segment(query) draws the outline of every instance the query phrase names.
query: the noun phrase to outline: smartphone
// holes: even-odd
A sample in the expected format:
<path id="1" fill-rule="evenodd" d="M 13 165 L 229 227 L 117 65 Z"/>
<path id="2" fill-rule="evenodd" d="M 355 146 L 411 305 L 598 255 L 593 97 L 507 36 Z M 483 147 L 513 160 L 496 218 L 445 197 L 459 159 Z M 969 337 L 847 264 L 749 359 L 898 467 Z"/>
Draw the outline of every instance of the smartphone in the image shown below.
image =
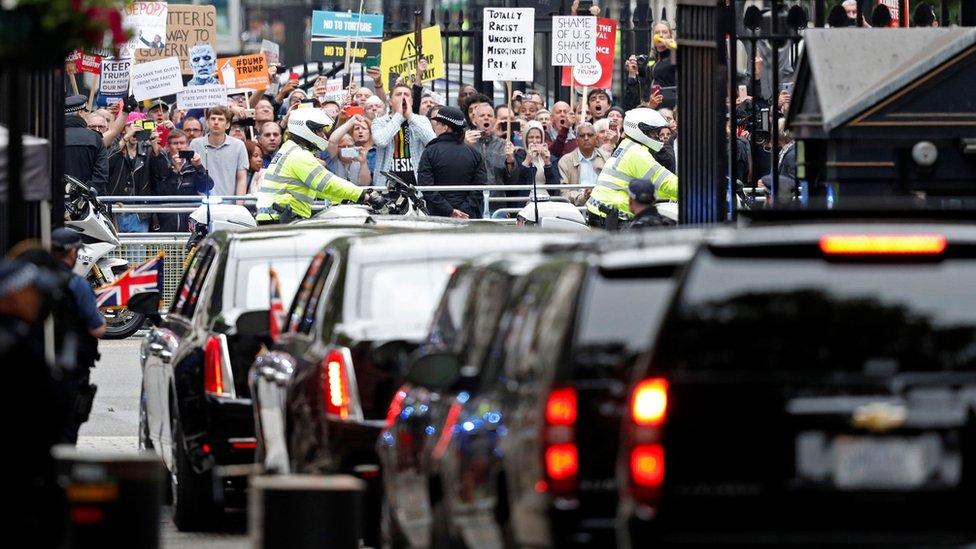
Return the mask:
<path id="1" fill-rule="evenodd" d="M 747 86 L 745 85 L 739 85 L 738 88 L 738 95 L 740 99 L 744 98 L 748 95 Z"/>
<path id="2" fill-rule="evenodd" d="M 380 65 L 380 58 L 377 54 L 377 56 L 369 56 L 363 59 L 363 65 L 366 69 L 373 68 L 378 68 Z"/>
<path id="3" fill-rule="evenodd" d="M 578 7 L 576 12 L 578 16 L 589 15 L 589 11 L 593 4 L 593 0 L 580 0 Z"/>
<path id="4" fill-rule="evenodd" d="M 512 132 L 520 132 L 521 130 L 521 125 L 520 121 L 515 120 L 517 121 L 512 121 L 508 124 L 510 124 L 510 128 Z"/>
<path id="5" fill-rule="evenodd" d="M 343 147 L 340 151 L 340 158 L 358 158 L 359 154 L 359 149 L 356 147 Z"/>
<path id="6" fill-rule="evenodd" d="M 315 82 L 315 86 L 323 86 L 323 87 L 327 85 L 327 78 L 323 76 L 318 76 Z"/>
<path id="7" fill-rule="evenodd" d="M 142 130 L 138 130 L 135 135 L 137 141 L 148 141 L 151 136 L 151 130 L 144 129 Z"/>
<path id="8" fill-rule="evenodd" d="M 299 74 L 294 72 L 291 72 L 289 75 L 289 80 L 294 81 L 298 81 L 299 79 Z"/>
<path id="9" fill-rule="evenodd" d="M 651 96 L 657 95 L 661 93 L 661 86 L 657 84 L 653 84 L 651 90 Z"/>
<path id="10" fill-rule="evenodd" d="M 245 118 L 254 118 L 256 114 L 256 110 L 254 109 L 245 109 Z"/>
<path id="11" fill-rule="evenodd" d="M 179 157 L 186 161 L 191 161 L 194 156 L 195 152 L 192 150 L 183 150 L 178 152 L 179 156 Z"/>
<path id="12" fill-rule="evenodd" d="M 781 83 L 780 88 L 781 91 L 784 91 L 788 93 L 792 93 L 793 82 L 787 82 L 785 83 Z"/>
<path id="13" fill-rule="evenodd" d="M 155 129 L 156 126 L 154 122 L 146 120 L 144 120 L 141 127 L 145 130 L 151 130 Z"/>
<path id="14" fill-rule="evenodd" d="M 365 112 L 364 107 L 360 106 L 351 105 L 342 110 L 346 117 L 350 118 L 357 114 L 360 115 L 365 116 Z"/>
<path id="15" fill-rule="evenodd" d="M 302 100 L 296 108 L 314 108 L 316 105 L 316 101 L 312 100 Z"/>

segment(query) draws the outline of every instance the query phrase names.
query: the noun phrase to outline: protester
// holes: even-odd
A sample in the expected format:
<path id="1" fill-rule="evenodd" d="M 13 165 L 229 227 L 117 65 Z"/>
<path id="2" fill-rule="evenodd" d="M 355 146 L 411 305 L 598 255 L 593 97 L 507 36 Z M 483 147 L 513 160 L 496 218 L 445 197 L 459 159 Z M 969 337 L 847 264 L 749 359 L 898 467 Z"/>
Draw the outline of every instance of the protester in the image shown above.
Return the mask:
<path id="1" fill-rule="evenodd" d="M 190 141 L 199 137 L 203 136 L 202 124 L 197 118 L 188 116 L 183 119 L 180 129 L 185 132 Z"/>
<path id="2" fill-rule="evenodd" d="M 246 172 L 248 165 L 248 155 L 242 140 L 226 135 L 230 125 L 228 108 L 222 107 L 214 107 L 209 110 L 207 120 L 209 131 L 207 136 L 193 139 L 189 146 L 202 157 L 204 166 L 214 181 L 213 194 L 219 196 L 240 195 L 246 193 Z"/>
<path id="3" fill-rule="evenodd" d="M 158 125 L 162 125 L 165 123 L 171 123 L 169 120 L 169 105 L 164 101 L 160 99 L 155 99 L 150 105 L 146 112 L 147 117 L 153 120 Z"/>
<path id="4" fill-rule="evenodd" d="M 526 122 L 526 128 L 524 133 L 525 143 L 524 153 L 517 156 L 519 164 L 519 171 L 518 184 L 523 185 L 559 185 L 559 174 L 557 165 L 545 143 L 544 134 L 541 124 L 535 121 Z M 540 189 L 535 195 L 530 191 L 519 191 L 509 192 L 507 196 L 528 197 L 550 195 L 548 190 Z"/>
<path id="5" fill-rule="evenodd" d="M 141 124 L 146 118 L 142 113 L 132 113 L 128 115 L 123 136 L 119 146 L 109 154 L 109 177 L 107 193 L 112 196 L 149 196 L 161 194 L 159 190 L 169 168 L 166 159 L 166 155 L 161 153 L 160 135 L 157 129 L 143 130 Z M 150 214 L 140 213 L 122 213 L 117 216 L 118 231 L 123 232 L 132 232 L 143 233 L 150 231 Z"/>
<path id="6" fill-rule="evenodd" d="M 552 154 L 558 158 L 573 151 L 577 146 L 574 128 L 576 119 L 568 103 L 560 101 L 553 104 L 550 120 L 550 129 L 546 136 L 546 141 Z"/>
<path id="7" fill-rule="evenodd" d="M 597 135 L 598 148 L 608 156 L 616 149 L 619 136 L 611 127 L 611 120 L 608 118 L 596 121 L 593 125 Z"/>
<path id="8" fill-rule="evenodd" d="M 204 168 L 201 156 L 188 148 L 189 144 L 188 136 L 181 130 L 174 130 L 169 133 L 167 144 L 167 152 L 169 167 L 165 178 L 162 183 L 162 194 L 170 196 L 197 196 L 209 192 L 213 186 L 213 181 Z M 187 230 L 188 216 L 187 212 L 177 214 L 157 214 L 161 232 L 178 232 Z M 188 159 L 184 158 L 181 153 L 185 155 L 184 151 L 190 151 L 193 155 Z"/>
<path id="9" fill-rule="evenodd" d="M 243 194 L 256 194 L 259 189 L 264 170 L 262 151 L 256 142 L 249 140 L 244 141 L 245 148 L 248 154 L 248 165 L 246 179 L 246 192 Z"/>
<path id="10" fill-rule="evenodd" d="M 493 131 L 495 126 L 494 109 L 490 103 L 483 102 L 477 104 L 473 112 L 471 123 L 474 129 L 467 131 L 465 137 L 465 142 L 479 150 L 486 164 L 486 183 L 490 185 L 496 185 L 506 165 L 505 140 L 496 136 Z"/>
<path id="11" fill-rule="evenodd" d="M 494 110 L 489 97 L 483 94 L 477 93 L 467 97 L 466 102 L 461 108 L 465 114 L 469 129 L 477 129 L 473 121 L 474 117 L 474 112 L 477 107 L 481 105 L 488 105 Z"/>
<path id="12" fill-rule="evenodd" d="M 375 166 L 375 147 L 370 147 L 369 130 L 369 121 L 365 116 L 357 114 L 332 131 L 327 148 L 320 156 L 325 162 L 328 169 L 337 175 L 360 186 L 369 186 L 372 182 L 371 166 L 367 156 L 372 156 Z"/>
<path id="13" fill-rule="evenodd" d="M 107 187 L 109 171 L 107 152 L 103 143 L 102 136 L 88 128 L 85 118 L 87 101 L 85 97 L 80 95 L 69 96 L 65 101 L 65 132 L 64 173 L 76 178 L 83 183 L 92 187 L 100 194 L 104 194 Z"/>
<path id="14" fill-rule="evenodd" d="M 101 135 L 108 131 L 109 126 L 109 122 L 107 118 L 98 112 L 88 114 L 87 121 L 87 125 L 88 129 L 98 132 Z"/>
<path id="15" fill-rule="evenodd" d="M 353 95 L 353 100 L 355 104 L 360 106 L 364 106 L 369 98 L 373 96 L 373 92 L 368 88 L 364 86 L 358 87 Z"/>
<path id="16" fill-rule="evenodd" d="M 431 121 L 432 129 L 438 136 L 429 143 L 421 157 L 417 183 L 422 186 L 453 185 L 482 185 L 486 182 L 485 163 L 479 150 L 464 143 L 465 117 L 460 109 L 452 107 L 442 107 Z M 482 194 L 479 190 L 471 191 L 451 191 L 437 192 L 425 191 L 424 195 L 431 215 L 465 218 L 480 218 L 483 209 Z"/>
<path id="17" fill-rule="evenodd" d="M 565 155 L 559 160 L 558 165 L 559 176 L 561 183 L 573 185 L 595 185 L 605 163 L 609 156 L 605 151 L 598 147 L 598 140 L 596 128 L 588 123 L 581 123 L 577 128 L 577 136 L 578 148 L 573 152 Z M 589 189 L 561 191 L 561 195 L 577 206 L 583 206 L 591 193 Z M 609 126 L 609 120 L 603 119 L 597 122 Z"/>
<path id="18" fill-rule="evenodd" d="M 588 115 L 592 121 L 598 120 L 607 116 L 612 104 L 612 99 L 609 92 L 606 90 L 598 88 L 590 91 L 586 98 L 587 104 L 587 111 Z"/>
<path id="19" fill-rule="evenodd" d="M 469 98 L 477 94 L 477 90 L 472 85 L 462 84 L 458 91 L 457 102 L 458 107 L 464 111 L 467 106 L 466 104 Z"/>
<path id="20" fill-rule="evenodd" d="M 607 114 L 607 119 L 610 120 L 612 129 L 617 133 L 618 138 L 622 130 L 625 112 L 620 106 L 612 106 Z"/>
<path id="21" fill-rule="evenodd" d="M 255 128 L 261 128 L 264 123 L 275 121 L 275 109 L 271 102 L 267 98 L 263 98 L 258 101 L 254 110 L 254 124 Z"/>
<path id="22" fill-rule="evenodd" d="M 267 121 L 257 128 L 259 129 L 257 140 L 257 144 L 261 148 L 262 156 L 262 165 L 265 169 L 269 165 L 274 155 L 280 147 L 282 135 L 280 126 L 277 122 L 271 121 Z"/>
<path id="23" fill-rule="evenodd" d="M 425 147 L 435 136 L 429 120 L 412 112 L 412 91 L 409 86 L 397 85 L 393 89 L 390 99 L 390 114 L 375 118 L 372 122 L 371 130 L 374 144 L 377 150 L 376 168 L 373 174 L 373 184 L 382 186 L 386 184 L 386 178 L 382 172 L 392 172 L 409 182 L 415 182 L 419 161 Z"/>
<path id="24" fill-rule="evenodd" d="M 373 95 L 366 99 L 365 108 L 364 108 L 367 118 L 373 120 L 385 113 L 385 106 L 382 100 L 377 96 Z"/>
<path id="25" fill-rule="evenodd" d="M 544 108 L 544 101 L 541 94 L 533 90 L 528 90 L 522 95 L 522 99 L 520 107 L 520 114 L 523 120 L 528 121 L 534 120 L 539 110 Z"/>

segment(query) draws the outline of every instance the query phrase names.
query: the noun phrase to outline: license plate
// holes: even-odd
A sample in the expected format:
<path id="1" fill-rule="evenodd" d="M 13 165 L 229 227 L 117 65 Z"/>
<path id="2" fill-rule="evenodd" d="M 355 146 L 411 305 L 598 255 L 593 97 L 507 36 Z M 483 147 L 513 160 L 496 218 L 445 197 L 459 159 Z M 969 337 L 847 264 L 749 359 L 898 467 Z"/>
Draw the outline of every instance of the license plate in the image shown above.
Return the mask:
<path id="1" fill-rule="evenodd" d="M 836 486 L 841 489 L 863 489 L 896 490 L 917 488 L 925 483 L 931 469 L 933 455 L 931 445 L 926 445 L 922 440 L 910 438 L 880 438 L 840 436 L 833 440 L 833 479 Z"/>

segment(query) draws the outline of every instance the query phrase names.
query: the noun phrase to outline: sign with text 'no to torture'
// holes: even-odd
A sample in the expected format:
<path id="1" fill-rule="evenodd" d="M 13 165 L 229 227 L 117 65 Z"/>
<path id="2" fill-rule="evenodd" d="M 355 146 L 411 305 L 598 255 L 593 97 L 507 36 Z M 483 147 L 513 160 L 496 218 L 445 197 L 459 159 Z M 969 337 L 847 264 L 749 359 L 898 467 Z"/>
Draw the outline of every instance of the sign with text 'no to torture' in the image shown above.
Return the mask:
<path id="1" fill-rule="evenodd" d="M 597 18 L 592 16 L 553 16 L 552 45 L 552 66 L 579 65 L 590 65 L 596 63 Z"/>
<path id="2" fill-rule="evenodd" d="M 534 8 L 484 8 L 484 23 L 482 80 L 491 81 L 532 81 L 534 77 Z"/>

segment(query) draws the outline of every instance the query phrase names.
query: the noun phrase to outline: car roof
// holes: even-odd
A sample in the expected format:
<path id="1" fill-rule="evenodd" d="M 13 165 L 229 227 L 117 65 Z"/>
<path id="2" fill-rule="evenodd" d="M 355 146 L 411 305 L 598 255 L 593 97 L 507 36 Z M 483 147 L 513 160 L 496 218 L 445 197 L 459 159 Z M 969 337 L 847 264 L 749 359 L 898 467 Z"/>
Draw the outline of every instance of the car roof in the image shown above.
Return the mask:
<path id="1" fill-rule="evenodd" d="M 381 227 L 391 227 L 413 229 L 463 228 L 472 225 L 473 221 L 447 217 L 425 216 L 391 215 L 382 215 L 365 213 L 361 216 L 354 216 L 331 218 L 312 218 L 296 222 L 292 225 L 306 227 L 311 226 L 344 224 L 349 225 L 354 224 Z"/>
<path id="2" fill-rule="evenodd" d="M 233 233 L 228 234 L 226 240 L 229 245 L 229 255 L 237 259 L 264 258 L 298 255 L 311 257 L 327 243 L 335 239 L 375 231 L 371 228 L 360 226 L 330 226 L 332 227 L 258 230 Z"/>

